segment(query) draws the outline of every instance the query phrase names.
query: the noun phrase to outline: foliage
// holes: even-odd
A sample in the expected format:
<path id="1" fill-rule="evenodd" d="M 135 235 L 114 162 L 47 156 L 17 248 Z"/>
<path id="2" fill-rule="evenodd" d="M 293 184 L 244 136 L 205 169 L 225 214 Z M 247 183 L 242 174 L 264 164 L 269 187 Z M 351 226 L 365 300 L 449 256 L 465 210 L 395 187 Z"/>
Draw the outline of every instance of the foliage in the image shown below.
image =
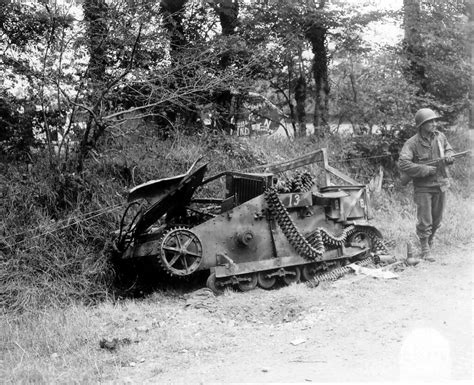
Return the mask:
<path id="1" fill-rule="evenodd" d="M 25 106 L 16 99 L 2 91 L 0 94 L 0 153 L 3 154 L 4 161 L 17 160 L 29 161 L 29 150 L 31 146 L 35 144 L 35 141 L 33 133 L 35 117 L 36 113 L 30 109 L 25 110 Z"/>
<path id="2" fill-rule="evenodd" d="M 421 9 L 419 22 L 417 26 L 419 37 L 418 48 L 421 52 L 416 58 L 418 65 L 423 68 L 425 85 L 423 91 L 427 97 L 437 101 L 431 105 L 437 108 L 450 122 L 454 122 L 457 116 L 467 109 L 469 102 L 468 98 L 470 79 L 472 70 L 470 62 L 470 54 L 467 49 L 469 36 L 466 26 L 466 5 L 462 2 L 453 1 L 439 2 L 432 2 L 419 2 Z"/>
<path id="3" fill-rule="evenodd" d="M 44 30 L 44 36 L 32 38 L 18 38 L 18 43 L 5 43 L 1 46 L 3 53 L 1 65 L 8 70 L 2 75 L 11 97 L 14 90 L 13 84 L 23 81 L 21 103 L 33 105 L 39 111 L 38 118 L 34 122 L 34 131 L 41 134 L 49 152 L 50 163 L 65 168 L 81 170 L 83 161 L 90 150 L 97 147 L 97 142 L 107 130 L 111 130 L 133 112 L 135 117 L 159 116 L 161 123 L 171 124 L 174 128 L 194 124 L 174 119 L 175 112 L 195 110 L 191 118 L 196 119 L 196 105 L 207 102 L 214 92 L 222 88 L 227 89 L 240 78 L 238 68 L 231 68 L 221 73 L 216 70 L 219 56 L 228 47 L 217 39 L 213 50 L 197 41 L 179 54 L 177 62 L 172 67 L 166 52 L 167 43 L 163 29 L 155 27 L 160 23 L 159 9 L 148 4 L 130 11 L 125 2 L 113 3 L 107 7 L 104 16 L 108 18 L 107 30 L 96 36 L 91 28 L 97 21 L 84 22 L 81 8 L 73 8 L 74 20 L 69 16 L 68 10 L 38 6 L 30 12 L 22 7 L 12 8 L 12 20 L 3 24 L 5 34 L 10 33 L 12 39 L 18 37 L 12 32 L 24 29 L 23 22 L 30 23 L 31 18 L 47 18 L 51 28 Z M 61 158 L 64 152 L 69 153 L 69 147 L 78 142 L 77 158 L 69 165 L 68 158 Z M 20 69 L 9 64 L 14 60 L 27 63 Z M 103 74 L 96 69 L 100 62 L 103 67 Z M 94 41 L 87 39 L 91 33 Z M 54 148 L 55 144 L 59 147 L 55 154 Z"/>
<path id="4" fill-rule="evenodd" d="M 0 244 L 1 281 L 0 296 L 0 307 L 15 310 L 22 310 L 33 307 L 41 307 L 47 304 L 64 303 L 77 300 L 85 302 L 91 302 L 106 295 L 113 273 L 106 255 L 108 234 L 116 219 L 109 207 L 115 199 L 105 187 L 113 190 L 113 184 L 103 185 L 100 179 L 61 173 L 52 173 L 47 163 L 39 159 L 35 159 L 35 164 L 31 170 L 31 174 L 22 172 L 21 165 L 9 167 L 2 179 L 3 197 L 0 207 L 2 216 Z"/>
<path id="5" fill-rule="evenodd" d="M 387 50 L 374 57 L 368 57 L 368 53 L 355 54 L 341 60 L 334 67 L 334 76 L 337 81 L 334 86 L 335 91 L 333 95 L 334 112 L 341 122 L 350 121 L 356 133 L 366 132 L 371 133 L 378 129 L 384 131 L 395 125 L 404 124 L 411 120 L 411 113 L 409 106 L 416 101 L 415 91 L 414 87 L 407 83 L 400 71 L 400 62 L 397 58 L 395 52 Z M 377 62 L 376 66 L 369 65 Z"/>
<path id="6" fill-rule="evenodd" d="M 4 3 L 0 26 L 4 38 L 2 59 L 3 79 L 9 96 L 13 96 L 21 103 L 35 106 L 35 116 L 25 116 L 35 134 L 42 132 L 52 165 L 73 169 L 59 154 L 74 155 L 77 168 L 81 169 L 83 160 L 106 132 L 114 129 L 133 114 L 155 121 L 159 126 L 158 132 L 165 136 L 172 130 L 182 130 L 192 133 L 204 129 L 200 124 L 200 109 L 213 104 L 215 122 L 229 121 L 248 91 L 261 91 L 295 121 L 302 120 L 317 99 L 312 78 L 316 57 L 308 52 L 313 48 L 308 34 L 311 28 L 320 27 L 328 31 L 325 43 L 329 51 L 331 103 L 331 116 L 351 121 L 357 133 L 372 130 L 373 126 L 389 127 L 409 116 L 418 105 L 429 105 L 444 113 L 450 118 L 465 106 L 467 63 L 464 59 L 463 39 L 465 31 L 460 20 L 460 10 L 452 5 L 447 6 L 445 15 L 434 5 L 424 13 L 423 26 L 426 36 L 432 92 L 415 98 L 416 90 L 400 76 L 405 65 L 400 51 L 381 49 L 368 45 L 363 36 L 366 26 L 394 15 L 361 5 L 349 6 L 341 2 L 290 2 L 286 0 L 267 1 L 242 4 L 235 33 L 224 35 L 219 29 L 218 2 L 183 1 L 185 12 L 179 16 L 182 46 L 171 52 L 169 47 L 171 36 L 167 33 L 160 3 L 135 3 L 132 8 L 127 1 L 112 2 L 102 10 L 107 21 L 107 29 L 101 29 L 92 12 L 82 12 L 81 8 L 47 7 L 39 3 L 32 6 Z M 103 75 L 94 74 L 97 62 L 103 65 Z M 233 65 L 222 66 L 223 56 Z M 77 156 L 68 147 L 78 147 Z M 91 29 L 93 25 L 98 29 L 96 35 Z"/>
<path id="7" fill-rule="evenodd" d="M 71 23 L 71 17 L 59 13 L 52 15 L 37 5 L 33 4 L 25 5 L 3 1 L 0 5 L 0 31 L 2 39 L 0 46 L 2 53 L 0 64 L 2 72 L 1 79 L 4 87 L 0 95 L 1 111 L 0 139 L 2 143 L 2 148 L 12 159 L 21 158 L 27 161 L 31 146 L 37 144 L 33 134 L 41 130 L 41 123 L 48 112 L 44 114 L 38 113 L 36 106 L 40 104 L 44 96 L 44 90 L 41 86 L 42 80 L 46 75 L 41 69 L 41 62 L 47 60 L 48 51 L 46 47 L 57 43 L 58 31 L 68 29 Z"/>

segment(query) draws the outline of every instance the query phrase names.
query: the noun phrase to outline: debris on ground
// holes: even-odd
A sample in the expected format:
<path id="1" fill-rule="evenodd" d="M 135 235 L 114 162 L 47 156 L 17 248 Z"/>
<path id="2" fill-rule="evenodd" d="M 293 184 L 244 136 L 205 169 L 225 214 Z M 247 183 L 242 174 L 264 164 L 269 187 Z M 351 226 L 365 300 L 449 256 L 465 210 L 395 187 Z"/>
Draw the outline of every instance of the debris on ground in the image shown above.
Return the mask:
<path id="1" fill-rule="evenodd" d="M 99 341 L 99 346 L 101 349 L 105 349 L 111 351 L 115 351 L 119 346 L 124 345 L 128 345 L 132 342 L 129 338 L 117 339 L 119 338 L 114 338 L 110 340 L 104 338 Z"/>
<path id="2" fill-rule="evenodd" d="M 213 291 L 208 288 L 201 288 L 185 296 L 186 301 L 185 308 L 192 308 L 199 309 L 203 308 L 208 310 L 212 312 L 216 310 L 216 304 L 215 300 L 216 296 Z"/>
<path id="3" fill-rule="evenodd" d="M 347 266 L 350 267 L 357 275 L 361 274 L 374 277 L 375 278 L 390 279 L 399 278 L 398 274 L 396 274 L 390 271 L 381 269 L 379 268 L 369 268 L 361 266 L 355 264 L 351 264 Z"/>
<path id="4" fill-rule="evenodd" d="M 296 339 L 290 342 L 291 344 L 295 346 L 305 343 L 308 340 L 305 338 L 300 338 Z"/>

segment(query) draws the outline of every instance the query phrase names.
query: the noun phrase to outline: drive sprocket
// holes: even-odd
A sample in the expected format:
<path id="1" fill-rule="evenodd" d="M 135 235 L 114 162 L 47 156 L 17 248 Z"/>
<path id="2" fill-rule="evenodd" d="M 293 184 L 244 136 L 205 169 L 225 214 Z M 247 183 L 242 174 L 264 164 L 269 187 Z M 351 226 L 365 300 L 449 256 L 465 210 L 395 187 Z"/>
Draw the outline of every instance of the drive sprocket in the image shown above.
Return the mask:
<path id="1" fill-rule="evenodd" d="M 199 268 L 202 260 L 202 245 L 197 235 L 187 228 L 179 226 L 168 230 L 163 236 L 160 241 L 160 247 L 159 262 L 163 269 L 170 274 L 176 276 L 186 276 L 191 274 Z"/>

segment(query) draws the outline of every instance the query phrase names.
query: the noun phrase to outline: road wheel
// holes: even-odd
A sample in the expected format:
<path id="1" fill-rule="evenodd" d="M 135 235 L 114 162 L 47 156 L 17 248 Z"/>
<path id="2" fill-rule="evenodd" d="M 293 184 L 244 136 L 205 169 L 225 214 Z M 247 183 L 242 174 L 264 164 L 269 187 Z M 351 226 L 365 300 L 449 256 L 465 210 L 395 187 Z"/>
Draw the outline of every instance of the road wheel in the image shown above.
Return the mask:
<path id="1" fill-rule="evenodd" d="M 224 291 L 225 286 L 217 279 L 215 273 L 211 273 L 208 278 L 206 282 L 206 286 L 216 294 L 222 294 Z"/>
<path id="2" fill-rule="evenodd" d="M 243 280 L 239 280 L 238 285 L 239 289 L 244 292 L 252 290 L 256 287 L 258 282 L 258 278 L 256 273 L 252 273 L 250 274 L 246 274 L 238 278 L 243 278 Z"/>
<path id="3" fill-rule="evenodd" d="M 262 288 L 267 290 L 272 288 L 275 285 L 276 281 L 276 276 L 272 276 L 268 275 L 270 274 L 273 272 L 271 271 L 260 271 L 262 272 L 258 272 L 257 277 L 258 285 Z"/>
<path id="4" fill-rule="evenodd" d="M 291 285 L 289 284 L 297 283 L 300 281 L 301 273 L 300 269 L 297 265 L 292 267 L 288 267 L 284 269 L 285 271 L 285 275 L 283 276 L 283 280 L 286 285 Z"/>
<path id="5" fill-rule="evenodd" d="M 317 269 L 315 264 L 306 264 L 302 267 L 301 272 L 303 274 L 301 274 L 304 281 L 309 281 L 313 279 L 317 272 Z"/>

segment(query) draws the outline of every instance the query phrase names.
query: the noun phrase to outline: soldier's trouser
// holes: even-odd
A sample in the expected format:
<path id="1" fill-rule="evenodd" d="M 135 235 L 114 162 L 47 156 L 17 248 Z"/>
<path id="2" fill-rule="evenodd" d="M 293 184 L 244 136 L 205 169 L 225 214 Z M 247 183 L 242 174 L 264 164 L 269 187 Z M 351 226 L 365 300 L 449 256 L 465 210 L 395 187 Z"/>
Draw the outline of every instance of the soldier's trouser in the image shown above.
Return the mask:
<path id="1" fill-rule="evenodd" d="M 415 191 L 414 199 L 417 209 L 417 221 L 416 230 L 419 238 L 427 238 L 432 234 L 440 227 L 446 201 L 446 192 L 439 190 L 431 192 L 423 192 Z"/>

